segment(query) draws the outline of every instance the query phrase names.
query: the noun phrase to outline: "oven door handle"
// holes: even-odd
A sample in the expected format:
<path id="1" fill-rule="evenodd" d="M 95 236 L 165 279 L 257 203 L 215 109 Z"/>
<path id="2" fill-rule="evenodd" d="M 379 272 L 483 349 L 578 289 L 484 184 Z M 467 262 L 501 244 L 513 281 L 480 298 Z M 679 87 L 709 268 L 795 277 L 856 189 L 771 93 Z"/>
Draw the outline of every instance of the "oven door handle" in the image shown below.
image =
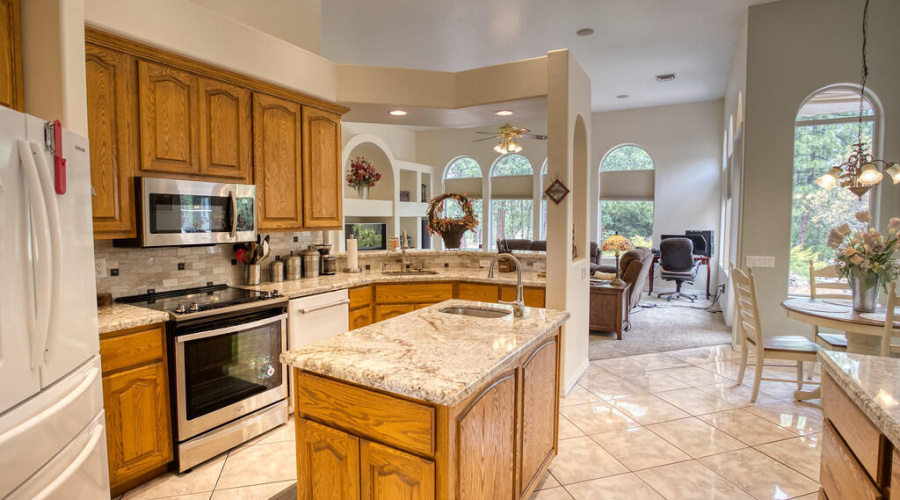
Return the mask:
<path id="1" fill-rule="evenodd" d="M 343 299 L 338 301 L 321 305 L 308 308 L 299 308 L 298 311 L 302 314 L 308 314 L 317 311 L 330 308 L 344 305 L 350 303 L 350 299 Z"/>
<path id="2" fill-rule="evenodd" d="M 246 330 L 274 323 L 285 321 L 288 316 L 286 313 L 285 313 L 249 323 L 240 324 L 228 327 L 185 335 L 176 337 L 176 342 L 180 344 L 190 341 L 233 333 L 239 331 Z"/>
<path id="3" fill-rule="evenodd" d="M 237 207 L 236 196 L 234 191 L 229 191 L 229 199 L 230 197 L 232 211 L 231 212 L 232 218 L 230 232 L 230 236 L 234 239 L 236 235 L 238 218 L 237 211 Z"/>

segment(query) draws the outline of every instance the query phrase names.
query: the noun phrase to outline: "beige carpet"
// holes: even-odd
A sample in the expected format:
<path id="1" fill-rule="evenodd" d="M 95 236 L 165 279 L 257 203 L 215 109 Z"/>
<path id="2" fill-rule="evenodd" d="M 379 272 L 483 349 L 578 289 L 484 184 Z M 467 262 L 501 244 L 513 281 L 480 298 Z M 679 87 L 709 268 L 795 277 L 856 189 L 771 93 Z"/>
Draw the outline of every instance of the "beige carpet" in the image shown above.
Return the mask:
<path id="1" fill-rule="evenodd" d="M 623 340 L 617 340 L 614 333 L 591 332 L 589 344 L 589 360 L 614 358 L 706 346 L 727 344 L 731 344 L 731 328 L 725 325 L 722 314 L 707 312 L 711 301 L 699 300 L 692 304 L 688 300 L 684 299 L 669 303 L 664 299 L 645 296 L 637 307 L 630 313 L 631 330 L 623 333 Z"/>

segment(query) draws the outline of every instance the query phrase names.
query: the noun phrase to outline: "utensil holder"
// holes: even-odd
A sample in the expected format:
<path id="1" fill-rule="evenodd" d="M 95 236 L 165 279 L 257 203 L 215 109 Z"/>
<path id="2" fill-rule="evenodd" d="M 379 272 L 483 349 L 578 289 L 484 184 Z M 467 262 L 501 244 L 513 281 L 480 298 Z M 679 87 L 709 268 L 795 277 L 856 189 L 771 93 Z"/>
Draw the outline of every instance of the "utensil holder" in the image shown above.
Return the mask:
<path id="1" fill-rule="evenodd" d="M 260 285 L 260 272 L 261 272 L 259 264 L 252 264 L 246 266 L 245 285 Z"/>

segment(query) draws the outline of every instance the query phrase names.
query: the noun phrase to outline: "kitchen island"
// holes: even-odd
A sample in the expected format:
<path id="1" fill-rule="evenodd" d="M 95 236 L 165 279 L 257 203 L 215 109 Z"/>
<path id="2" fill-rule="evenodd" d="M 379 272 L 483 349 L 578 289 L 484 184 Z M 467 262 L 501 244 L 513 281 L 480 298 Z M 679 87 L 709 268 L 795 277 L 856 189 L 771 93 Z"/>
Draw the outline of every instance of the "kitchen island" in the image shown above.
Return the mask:
<path id="1" fill-rule="evenodd" d="M 300 499 L 520 499 L 531 494 L 557 451 L 560 350 L 559 332 L 569 313 L 528 307 L 526 318 L 515 318 L 510 306 L 453 299 L 282 354 L 282 361 L 292 367 L 298 456 L 298 490 Z M 458 307 L 501 310 L 509 313 L 496 319 L 452 314 L 441 311 Z"/>

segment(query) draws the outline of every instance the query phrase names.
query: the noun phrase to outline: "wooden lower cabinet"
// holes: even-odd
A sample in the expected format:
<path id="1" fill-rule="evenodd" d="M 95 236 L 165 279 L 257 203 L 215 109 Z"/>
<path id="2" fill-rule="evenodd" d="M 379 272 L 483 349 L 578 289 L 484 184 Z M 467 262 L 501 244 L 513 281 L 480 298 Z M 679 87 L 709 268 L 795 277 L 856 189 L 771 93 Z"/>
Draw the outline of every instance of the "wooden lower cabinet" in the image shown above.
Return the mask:
<path id="1" fill-rule="evenodd" d="M 337 499 L 388 500 L 398 499 L 421 500 L 478 499 L 521 500 L 529 497 L 557 453 L 559 388 L 559 331 L 534 348 L 512 360 L 509 368 L 485 383 L 469 397 L 450 407 L 365 388 L 294 369 L 294 401 L 296 412 L 299 498 L 303 500 Z"/>
<path id="2" fill-rule="evenodd" d="M 474 283 L 469 283 L 461 282 L 458 286 L 457 298 L 461 300 L 469 300 L 496 303 L 500 296 L 498 285 L 493 285 Z M 515 291 L 512 293 L 514 298 Z"/>
<path id="3" fill-rule="evenodd" d="M 103 372 L 102 382 L 107 429 L 107 443 L 111 491 L 114 496 L 165 471 L 167 465 L 173 458 L 173 448 L 168 378 L 165 351 L 165 330 L 162 324 L 102 335 L 100 349 Z"/>
<path id="4" fill-rule="evenodd" d="M 890 495 L 890 500 L 900 500 L 900 452 L 896 448 L 893 453 L 891 476 L 890 482 L 891 486 Z"/>
<path id="5" fill-rule="evenodd" d="M 421 458 L 411 454 L 366 440 L 360 440 L 360 483 L 362 500 L 392 500 L 396 499 L 413 500 L 431 500 L 435 498 L 435 465 L 433 461 Z"/>
<path id="6" fill-rule="evenodd" d="M 383 305 L 375 305 L 375 322 L 381 321 L 405 314 L 414 311 L 417 306 L 414 304 L 387 304 Z"/>
<path id="7" fill-rule="evenodd" d="M 349 326 L 350 330 L 364 327 L 373 323 L 373 315 L 371 306 L 367 306 L 356 310 L 349 311 Z"/>
<path id="8" fill-rule="evenodd" d="M 20 17 L 19 0 L 0 0 L 0 105 L 24 112 L 22 50 L 22 45 L 20 27 Z"/>
<path id="9" fill-rule="evenodd" d="M 525 287 L 523 293 L 524 302 L 527 307 L 545 308 L 545 289 L 537 287 Z M 516 286 L 502 286 L 501 289 L 500 299 L 506 301 L 513 301 L 516 297 Z"/>

